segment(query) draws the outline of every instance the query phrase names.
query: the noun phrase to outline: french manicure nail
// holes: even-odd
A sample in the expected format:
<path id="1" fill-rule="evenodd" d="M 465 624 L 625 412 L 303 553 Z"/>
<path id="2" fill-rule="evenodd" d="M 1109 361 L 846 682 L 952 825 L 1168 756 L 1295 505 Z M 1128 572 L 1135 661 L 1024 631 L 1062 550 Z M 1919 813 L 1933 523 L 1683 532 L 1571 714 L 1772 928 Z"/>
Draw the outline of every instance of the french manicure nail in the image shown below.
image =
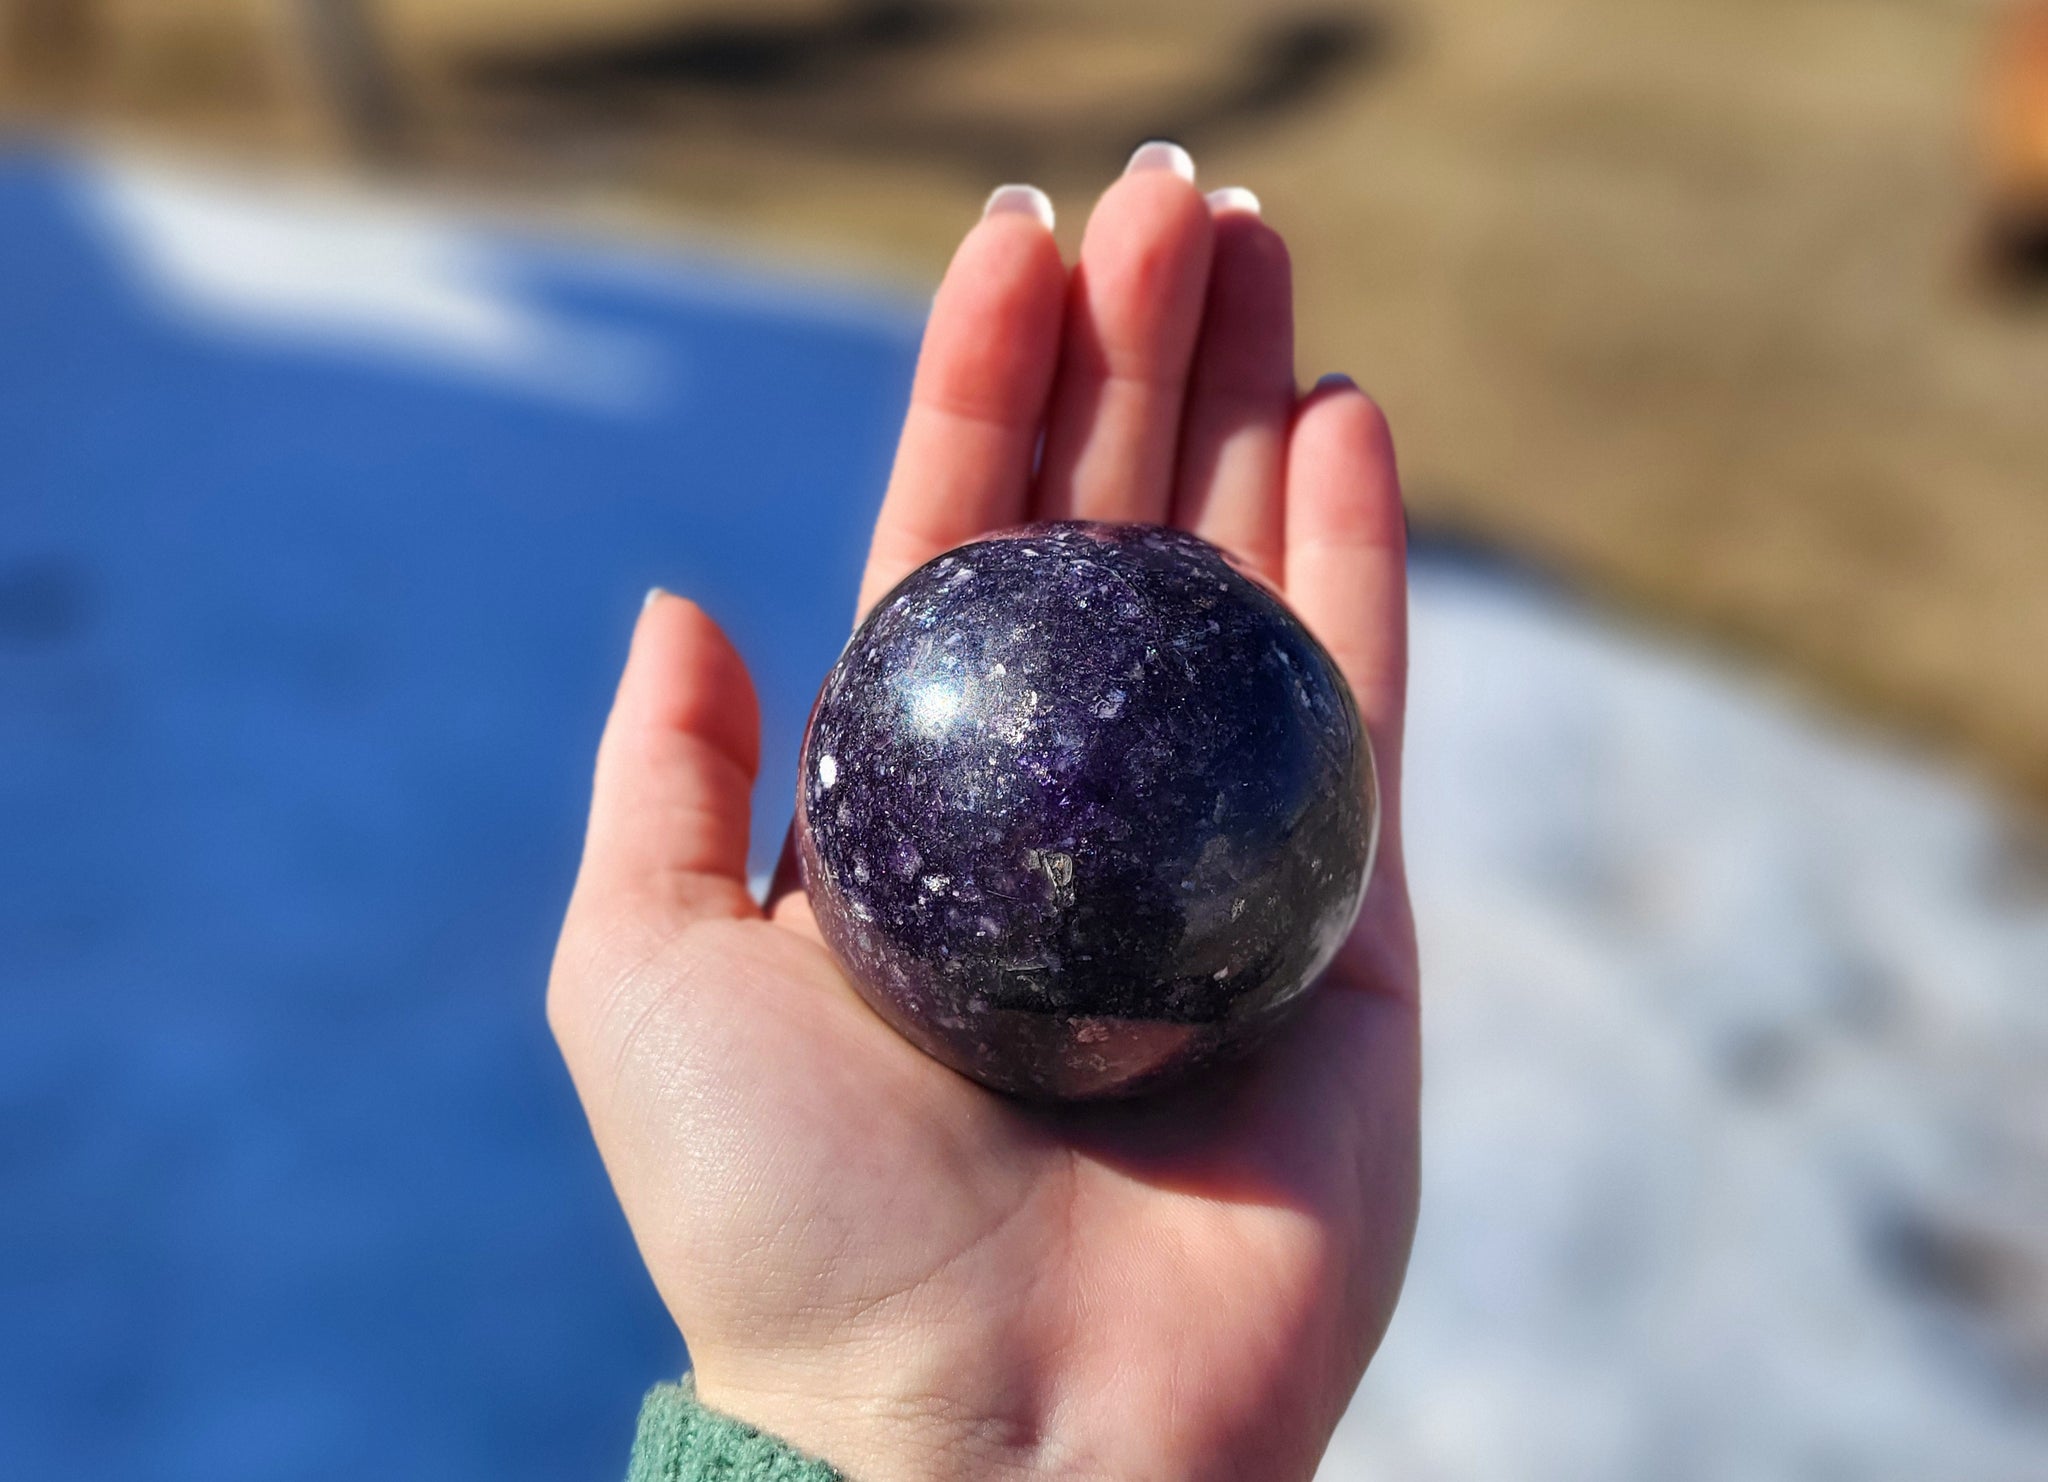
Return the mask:
<path id="1" fill-rule="evenodd" d="M 983 212 L 984 219 L 997 214 L 1019 214 L 1033 216 L 1048 230 L 1053 229 L 1055 222 L 1054 207 L 1045 192 L 1031 185 L 1014 183 L 998 186 L 987 199 Z"/>
<path id="2" fill-rule="evenodd" d="M 643 615 L 659 598 L 666 595 L 665 589 L 659 586 L 654 586 L 649 589 L 644 598 L 642 610 Z"/>
<path id="3" fill-rule="evenodd" d="M 1196 175 L 1195 165 L 1189 152 L 1179 144 L 1165 140 L 1152 140 L 1141 144 L 1130 158 L 1125 171 L 1126 175 L 1155 170 L 1169 170 L 1185 181 L 1193 182 Z"/>
<path id="4" fill-rule="evenodd" d="M 1261 202 L 1254 192 L 1245 187 L 1232 186 L 1220 188 L 1207 194 L 1206 199 L 1213 213 L 1218 214 L 1234 211 L 1244 212 L 1257 216 L 1262 215 Z"/>

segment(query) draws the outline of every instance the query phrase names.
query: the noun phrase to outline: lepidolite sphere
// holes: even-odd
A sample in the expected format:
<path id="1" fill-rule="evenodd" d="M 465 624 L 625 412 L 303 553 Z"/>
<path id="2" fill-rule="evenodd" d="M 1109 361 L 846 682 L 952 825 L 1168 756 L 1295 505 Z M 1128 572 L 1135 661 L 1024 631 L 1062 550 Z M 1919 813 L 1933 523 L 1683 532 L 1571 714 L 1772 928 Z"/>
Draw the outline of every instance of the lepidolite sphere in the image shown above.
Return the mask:
<path id="1" fill-rule="evenodd" d="M 1021 527 L 966 545 L 918 569 L 874 607 L 830 673 L 810 722 L 800 763 L 797 834 L 804 881 L 821 930 L 863 995 L 899 1032 L 937 1059 L 994 1088 L 1032 1098 L 1082 1099 L 1142 1092 L 1252 1048 L 1297 1004 L 1353 925 L 1370 865 L 1378 811 L 1369 746 L 1352 696 L 1329 656 L 1284 605 L 1198 537 L 1154 526 L 1069 522 Z"/>

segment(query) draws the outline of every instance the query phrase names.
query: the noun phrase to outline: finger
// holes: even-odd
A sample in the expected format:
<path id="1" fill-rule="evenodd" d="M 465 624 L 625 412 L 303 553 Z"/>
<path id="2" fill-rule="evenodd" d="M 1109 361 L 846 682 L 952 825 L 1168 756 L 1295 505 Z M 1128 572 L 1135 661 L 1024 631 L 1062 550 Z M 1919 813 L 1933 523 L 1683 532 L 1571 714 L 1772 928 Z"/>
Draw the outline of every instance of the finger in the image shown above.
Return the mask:
<path id="1" fill-rule="evenodd" d="M 1059 367 L 1049 411 L 1035 507 L 1042 517 L 1162 521 L 1167 517 L 1187 373 L 1199 327 L 1212 243 L 1211 213 L 1192 183 L 1194 166 L 1179 146 L 1154 142 L 1139 149 L 1123 177 L 1106 192 L 1092 213 L 1069 292 Z"/>
<path id="2" fill-rule="evenodd" d="M 759 757 L 759 707 L 744 662 L 714 622 L 696 604 L 657 590 L 644 607 L 598 755 L 591 813 L 571 916 L 609 918 L 629 914 L 665 931 L 705 918 L 737 918 L 757 915 L 746 881 L 750 797 Z"/>
<path id="3" fill-rule="evenodd" d="M 1191 368 L 1173 506 L 1173 522 L 1234 553 L 1273 581 L 1282 575 L 1284 535 L 1283 483 L 1288 433 L 1295 402 L 1292 284 L 1288 252 L 1280 235 L 1260 219 L 1257 199 L 1247 190 L 1216 191 L 1208 199 L 1214 218 L 1215 245 L 1200 333 Z"/>
<path id="4" fill-rule="evenodd" d="M 1044 410 L 1056 363 L 1067 276 L 1051 231 L 1053 210 L 1044 195 L 1029 186 L 1004 186 L 992 195 L 983 218 L 965 237 L 934 300 L 892 476 L 875 529 L 859 604 L 862 611 L 910 571 L 960 542 L 1021 520 Z"/>
<path id="5" fill-rule="evenodd" d="M 786 834 L 763 904 L 765 914 L 778 925 L 821 939 L 803 884 L 795 824 L 793 820 Z"/>
<path id="6" fill-rule="evenodd" d="M 1390 822 L 1398 785 L 1407 670 L 1407 605 L 1405 521 L 1390 433 L 1379 407 L 1346 378 L 1326 378 L 1302 401 L 1295 417 L 1287 456 L 1284 585 L 1290 603 L 1333 656 L 1351 688 L 1373 742 Z"/>

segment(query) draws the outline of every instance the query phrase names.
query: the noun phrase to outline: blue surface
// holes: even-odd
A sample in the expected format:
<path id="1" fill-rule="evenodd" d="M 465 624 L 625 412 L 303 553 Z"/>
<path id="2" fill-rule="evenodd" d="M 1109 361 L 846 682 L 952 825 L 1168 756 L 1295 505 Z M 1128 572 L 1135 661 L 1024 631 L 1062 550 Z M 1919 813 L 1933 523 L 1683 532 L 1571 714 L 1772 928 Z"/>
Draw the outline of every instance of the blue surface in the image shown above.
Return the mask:
<path id="1" fill-rule="evenodd" d="M 756 861 L 776 852 L 803 711 L 841 642 L 914 351 L 914 318 L 695 268 L 533 240 L 489 243 L 494 268 L 530 303 L 630 333 L 659 373 L 636 408 L 587 406 L 369 351 L 222 335 L 165 313 L 95 213 L 83 166 L 21 159 L 0 166 L 0 1105 L 0 1477 L 563 1479 L 617 1477 L 641 1389 L 682 1365 L 681 1346 L 641 1269 L 542 1021 L 544 971 L 577 854 L 592 749 L 642 591 L 656 581 L 703 600 L 749 655 L 765 705 L 768 756 Z"/>

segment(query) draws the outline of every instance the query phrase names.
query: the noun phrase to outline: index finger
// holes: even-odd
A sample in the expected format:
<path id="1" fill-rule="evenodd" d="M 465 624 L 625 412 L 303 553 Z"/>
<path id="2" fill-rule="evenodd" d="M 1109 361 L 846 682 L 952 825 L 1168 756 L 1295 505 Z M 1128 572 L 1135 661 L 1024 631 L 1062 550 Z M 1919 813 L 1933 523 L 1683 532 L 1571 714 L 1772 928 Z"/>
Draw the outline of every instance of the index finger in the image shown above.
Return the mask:
<path id="1" fill-rule="evenodd" d="M 1052 234 L 1052 208 L 1044 195 L 1029 186 L 1002 186 L 991 196 L 983 218 L 964 238 L 934 300 L 890 483 L 878 517 L 859 601 L 861 613 L 908 572 L 963 541 L 1022 520 L 1042 418 L 1057 359 L 1067 274 Z"/>

